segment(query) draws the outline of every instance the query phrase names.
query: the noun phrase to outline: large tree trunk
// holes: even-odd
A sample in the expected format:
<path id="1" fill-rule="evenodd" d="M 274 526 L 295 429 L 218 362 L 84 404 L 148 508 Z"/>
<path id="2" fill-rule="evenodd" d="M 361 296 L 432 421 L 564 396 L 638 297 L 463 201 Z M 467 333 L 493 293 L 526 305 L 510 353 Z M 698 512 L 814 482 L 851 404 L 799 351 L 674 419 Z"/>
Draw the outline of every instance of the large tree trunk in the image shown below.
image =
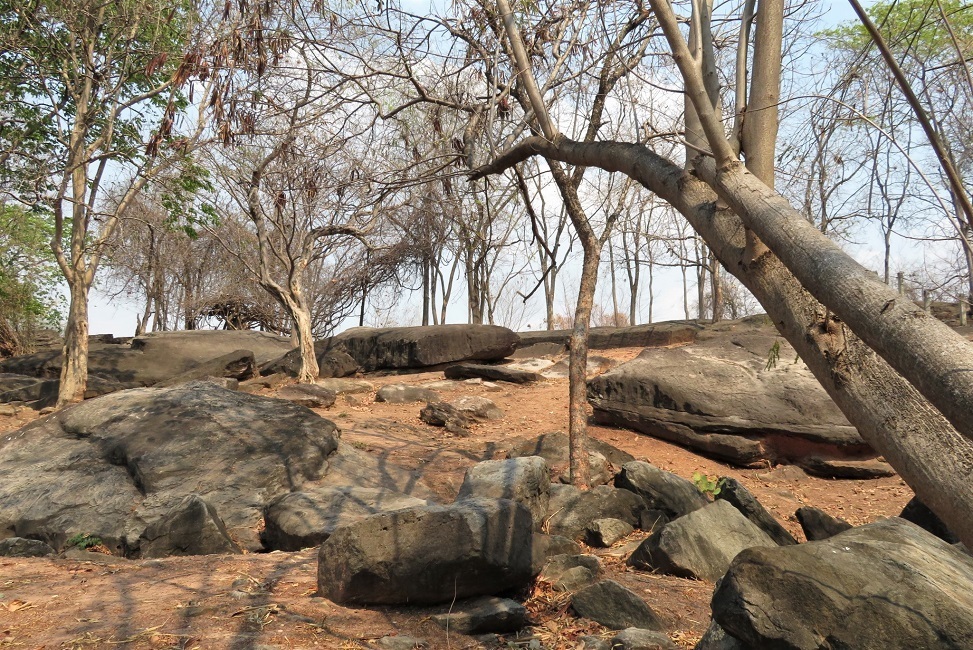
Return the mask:
<path id="1" fill-rule="evenodd" d="M 89 286 L 84 280 L 81 273 L 76 273 L 74 280 L 69 284 L 70 294 L 70 303 L 63 348 L 63 357 L 58 396 L 56 406 L 59 408 L 65 405 L 82 401 L 86 390 L 88 371 L 87 365 L 89 324 L 88 319 L 88 298 Z"/>
<path id="2" fill-rule="evenodd" d="M 948 391 L 961 405 L 973 401 L 973 392 L 967 386 L 972 346 L 960 336 L 913 305 L 896 304 L 894 291 L 853 262 L 768 188 L 748 174 L 750 180 L 737 178 L 739 169 L 724 172 L 718 180 L 712 165 L 697 166 L 697 171 L 718 187 L 723 198 L 780 257 L 768 253 L 751 262 L 746 255 L 743 222 L 729 210 L 716 210 L 717 197 L 709 186 L 642 146 L 613 143 L 586 144 L 563 140 L 554 144 L 532 137 L 477 172 L 475 177 L 497 172 L 535 153 L 568 163 L 593 166 L 631 176 L 679 210 L 707 242 L 726 269 L 742 281 L 760 301 L 783 336 L 795 347 L 810 369 L 867 442 L 884 456 L 922 499 L 966 545 L 973 544 L 973 458 L 973 441 L 961 431 L 970 426 L 970 411 L 959 414 L 930 403 L 928 386 L 952 374 L 956 383 Z M 879 355 L 854 334 L 887 335 Z M 950 359 L 947 365 L 940 362 L 942 352 L 928 352 L 928 346 L 939 346 Z M 811 231 L 798 237 L 790 228 L 797 222 Z M 886 354 L 900 366 L 897 373 L 884 358 Z M 887 354 L 889 348 L 899 347 L 903 355 Z M 928 387 L 921 393 L 912 385 Z"/>
<path id="3" fill-rule="evenodd" d="M 306 306 L 296 305 L 288 305 L 297 340 L 297 347 L 300 351 L 301 359 L 301 367 L 297 378 L 299 383 L 309 384 L 314 383 L 318 376 L 320 371 L 315 351 L 311 322 L 310 310 Z"/>

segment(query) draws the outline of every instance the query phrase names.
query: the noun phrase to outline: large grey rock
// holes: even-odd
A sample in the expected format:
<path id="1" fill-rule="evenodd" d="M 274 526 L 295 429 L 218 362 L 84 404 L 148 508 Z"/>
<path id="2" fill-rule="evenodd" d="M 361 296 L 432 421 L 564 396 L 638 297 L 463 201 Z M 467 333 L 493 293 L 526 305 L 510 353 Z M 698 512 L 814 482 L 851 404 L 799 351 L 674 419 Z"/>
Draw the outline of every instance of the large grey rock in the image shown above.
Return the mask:
<path id="1" fill-rule="evenodd" d="M 314 384 L 292 384 L 278 389 L 276 393 L 277 397 L 308 408 L 327 408 L 331 406 L 335 403 L 337 395 L 335 391 L 325 387 Z"/>
<path id="2" fill-rule="evenodd" d="M 474 378 L 480 378 L 492 381 L 502 381 L 519 384 L 535 383 L 544 379 L 543 375 L 538 373 L 499 365 L 493 365 L 466 363 L 461 363 L 447 367 L 444 371 L 444 375 L 447 379 L 458 380 Z"/>
<path id="3" fill-rule="evenodd" d="M 670 519 L 675 519 L 705 506 L 709 503 L 707 499 L 692 482 L 643 461 L 634 461 L 624 464 L 615 479 L 615 486 L 635 492 L 644 499 L 648 508 L 662 511 Z"/>
<path id="4" fill-rule="evenodd" d="M 528 625 L 528 616 L 526 608 L 521 604 L 510 599 L 487 596 L 453 605 L 449 612 L 432 616 L 433 620 L 444 629 L 462 634 L 480 634 L 489 632 L 500 633 L 515 632 Z"/>
<path id="5" fill-rule="evenodd" d="M 469 499 L 447 506 L 425 506 L 374 515 L 337 529 L 319 550 L 318 587 L 321 594 L 337 603 L 392 604 L 430 604 L 451 602 L 455 599 L 497 593 L 525 585 L 531 579 L 533 526 L 530 511 L 521 504 L 505 499 Z"/>
<path id="6" fill-rule="evenodd" d="M 592 620 L 611 629 L 619 630 L 631 627 L 653 630 L 663 630 L 663 623 L 641 597 L 617 582 L 610 580 L 605 580 L 594 584 L 574 594 L 572 598 L 572 607 L 578 615 Z"/>
<path id="7" fill-rule="evenodd" d="M 348 354 L 366 372 L 382 369 L 411 369 L 469 360 L 474 361 L 496 361 L 504 358 L 515 350 L 519 342 L 518 335 L 506 328 L 489 325 L 458 325 L 415 327 L 377 328 L 351 328 L 329 339 L 324 347 L 329 350 L 340 350 Z"/>
<path id="8" fill-rule="evenodd" d="M 973 645 L 973 558 L 959 552 L 941 540 L 904 520 L 893 518 L 852 529 L 823 541 L 775 548 L 752 548 L 737 556 L 713 595 L 712 606 L 715 621 L 746 647 L 776 649 L 854 648 L 858 650 L 881 650 L 896 648 L 970 649 Z"/>
<path id="9" fill-rule="evenodd" d="M 359 363 L 346 352 L 340 349 L 334 349 L 330 347 L 331 338 L 315 342 L 315 353 L 319 368 L 318 378 L 340 378 L 352 375 L 359 371 Z M 281 374 L 292 377 L 298 377 L 302 363 L 299 349 L 294 348 L 288 351 L 280 357 L 261 365 L 259 371 L 262 376 Z"/>
<path id="10" fill-rule="evenodd" d="M 428 505 L 427 501 L 386 489 L 351 486 L 324 486 L 297 492 L 285 493 L 271 500 L 264 509 L 265 530 L 260 534 L 265 547 L 272 550 L 294 551 L 321 544 L 338 528 L 376 513 L 393 511 L 415 506 Z"/>
<path id="11" fill-rule="evenodd" d="M 672 521 L 644 541 L 628 560 L 630 565 L 682 577 L 715 581 L 723 575 L 733 559 L 740 551 L 756 546 L 778 546 L 769 536 L 726 501 L 717 501 L 705 507 Z"/>
<path id="12" fill-rule="evenodd" d="M 239 350 L 247 350 L 253 353 L 257 364 L 273 359 L 291 349 L 290 339 L 262 332 L 231 330 L 194 330 L 149 334 L 133 339 L 130 345 L 92 343 L 89 350 L 88 363 L 89 377 L 97 377 L 118 383 L 123 387 L 150 386 L 188 372 L 202 364 Z M 0 371 L 56 379 L 60 376 L 61 360 L 60 350 L 46 350 L 34 354 L 0 361 Z"/>
<path id="13" fill-rule="evenodd" d="M 6 385 L 15 387 L 0 393 L 0 403 L 17 402 L 26 402 L 32 409 L 39 410 L 55 404 L 59 388 L 59 379 L 47 379 L 6 374 Z M 84 396 L 86 400 L 141 385 L 136 383 L 123 383 L 110 378 L 103 377 L 96 375 L 91 375 L 88 379 Z"/>
<path id="14" fill-rule="evenodd" d="M 43 541 L 32 539 L 27 539 L 20 537 L 14 537 L 0 540 L 0 557 L 41 557 L 54 555 L 55 551 L 52 547 Z"/>
<path id="15" fill-rule="evenodd" d="M 203 380 L 210 377 L 219 378 L 230 378 L 239 381 L 250 379 L 256 375 L 256 364 L 253 351 L 241 349 L 196 364 L 188 370 L 167 379 L 156 383 L 155 386 L 162 387 L 172 386 L 197 380 Z"/>
<path id="16" fill-rule="evenodd" d="M 241 549 L 230 537 L 215 508 L 197 494 L 191 494 L 178 504 L 163 518 L 149 525 L 140 537 L 140 549 L 142 557 L 153 558 L 177 555 L 201 555 L 231 553 L 240 553 Z"/>
<path id="17" fill-rule="evenodd" d="M 780 461 L 800 462 L 810 457 L 863 460 L 875 456 L 802 362 L 794 363 L 795 353 L 770 326 L 760 326 L 753 319 L 711 326 L 704 330 L 695 344 L 682 347 L 647 349 L 634 359 L 588 382 L 588 399 L 594 407 L 596 422 L 631 428 L 676 443 L 737 465 L 757 466 Z M 775 343 L 780 351 L 777 365 L 768 368 L 767 360 Z"/>
<path id="18" fill-rule="evenodd" d="M 740 482 L 731 477 L 722 477 L 720 492 L 715 496 L 719 500 L 725 500 L 735 507 L 751 521 L 763 530 L 779 545 L 797 544 L 794 538 L 759 502 Z"/>
<path id="19" fill-rule="evenodd" d="M 42 539 L 58 549 L 73 534 L 88 534 L 99 537 L 116 553 L 137 553 L 141 533 L 193 492 L 201 495 L 219 512 L 232 538 L 252 552 L 261 548 L 256 530 L 261 520 L 264 503 L 272 497 L 324 477 L 330 457 L 338 446 L 338 432 L 334 424 L 305 408 L 289 403 L 226 390 L 203 381 L 167 388 L 144 388 L 125 391 L 88 401 L 36 421 L 0 439 L 0 536 L 18 536 Z"/>
<path id="20" fill-rule="evenodd" d="M 851 528 L 851 524 L 839 518 L 834 517 L 817 508 L 805 506 L 798 509 L 795 514 L 803 530 L 808 541 L 817 541 L 826 539 Z"/>
<path id="21" fill-rule="evenodd" d="M 573 486 L 552 484 L 550 493 L 549 512 L 547 520 L 550 533 L 574 539 L 580 539 L 584 534 L 587 527 L 595 520 L 605 518 L 619 519 L 633 526 L 640 524 L 641 514 L 646 508 L 644 501 L 641 497 L 627 490 L 616 489 L 605 485 L 598 486 L 583 492 Z"/>
<path id="22" fill-rule="evenodd" d="M 512 459 L 484 461 L 477 464 L 468 469 L 458 494 L 457 500 L 473 497 L 498 498 L 510 499 L 523 504 L 531 511 L 535 528 L 540 529 L 546 515 L 550 498 L 550 475 L 544 459 L 539 457 L 526 457 Z"/>
<path id="23" fill-rule="evenodd" d="M 386 402 L 392 404 L 399 404 L 417 402 L 436 402 L 440 401 L 440 395 L 433 390 L 421 387 L 402 384 L 394 384 L 383 386 L 377 391 L 375 401 L 378 402 Z"/>
<path id="24" fill-rule="evenodd" d="M 508 457 L 540 456 L 546 460 L 554 476 L 561 482 L 567 483 L 569 460 L 568 452 L 569 448 L 568 435 L 561 431 L 543 434 L 535 438 L 516 440 L 508 453 Z M 588 441 L 589 461 L 592 471 L 592 486 L 609 482 L 614 476 L 615 471 L 624 464 L 634 460 L 634 456 L 596 438 L 590 437 Z"/>

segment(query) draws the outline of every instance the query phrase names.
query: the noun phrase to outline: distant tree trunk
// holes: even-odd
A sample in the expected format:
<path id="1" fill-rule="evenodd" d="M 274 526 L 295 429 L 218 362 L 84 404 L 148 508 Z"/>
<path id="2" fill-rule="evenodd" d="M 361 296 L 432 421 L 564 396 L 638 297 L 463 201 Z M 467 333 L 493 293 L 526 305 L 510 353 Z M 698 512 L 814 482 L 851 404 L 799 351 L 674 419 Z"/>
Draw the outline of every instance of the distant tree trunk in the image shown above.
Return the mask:
<path id="1" fill-rule="evenodd" d="M 714 253 L 710 251 L 708 260 L 711 283 L 711 291 L 712 321 L 715 323 L 721 321 L 723 317 L 724 305 L 723 286 L 719 262 Z"/>

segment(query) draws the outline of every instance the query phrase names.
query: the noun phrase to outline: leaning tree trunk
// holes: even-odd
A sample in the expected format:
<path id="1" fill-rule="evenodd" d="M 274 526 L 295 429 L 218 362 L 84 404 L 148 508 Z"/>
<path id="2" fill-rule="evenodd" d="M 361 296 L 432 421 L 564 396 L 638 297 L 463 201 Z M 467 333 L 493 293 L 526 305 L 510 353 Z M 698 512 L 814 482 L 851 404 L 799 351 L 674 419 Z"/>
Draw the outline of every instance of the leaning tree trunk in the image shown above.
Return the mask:
<path id="1" fill-rule="evenodd" d="M 780 257 L 767 253 L 752 261 L 747 256 L 743 224 L 733 211 L 716 209 L 717 198 L 710 186 L 684 173 L 679 167 L 642 146 L 617 143 L 586 144 L 565 140 L 555 143 L 531 137 L 475 173 L 474 178 L 498 172 L 533 155 L 625 173 L 678 209 L 711 247 L 723 265 L 753 293 L 781 332 L 862 437 L 894 467 L 920 497 L 967 546 L 973 544 L 973 482 L 965 479 L 973 474 L 973 440 L 961 430 L 970 424 L 969 416 L 953 417 L 917 388 L 942 374 L 938 355 L 927 353 L 929 345 L 948 352 L 956 384 L 951 392 L 959 403 L 973 398 L 973 390 L 964 388 L 965 375 L 954 368 L 965 365 L 969 374 L 971 348 L 969 342 L 913 305 L 896 304 L 896 294 L 836 248 L 829 249 L 816 229 L 759 181 L 723 178 L 718 183 L 712 164 L 697 167 L 703 178 L 720 189 L 720 195 L 737 213 L 744 212 L 754 231 Z M 877 330 L 887 334 L 883 347 L 912 351 L 912 363 L 894 369 L 885 354 L 877 352 L 855 334 Z M 813 232 L 802 237 L 775 236 L 773 229 L 783 227 L 779 220 L 788 211 L 788 224 L 803 223 Z M 926 337 L 926 345 L 913 345 L 917 337 Z M 898 312 L 894 318 L 883 317 L 892 309 Z"/>
<path id="2" fill-rule="evenodd" d="M 76 272 L 74 280 L 69 284 L 70 294 L 70 302 L 68 319 L 66 327 L 63 351 L 63 358 L 57 402 L 57 408 L 82 401 L 86 390 L 88 371 L 87 365 L 89 324 L 88 319 L 88 293 L 90 288 L 83 278 L 84 273 Z"/>

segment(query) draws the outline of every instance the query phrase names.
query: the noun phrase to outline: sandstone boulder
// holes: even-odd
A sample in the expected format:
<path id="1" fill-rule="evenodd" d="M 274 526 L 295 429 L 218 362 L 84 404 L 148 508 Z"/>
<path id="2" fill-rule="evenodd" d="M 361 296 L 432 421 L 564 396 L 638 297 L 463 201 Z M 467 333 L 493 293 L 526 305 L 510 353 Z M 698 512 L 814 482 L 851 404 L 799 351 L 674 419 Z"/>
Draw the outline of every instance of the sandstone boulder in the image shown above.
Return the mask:
<path id="1" fill-rule="evenodd" d="M 351 486 L 323 486 L 296 492 L 285 493 L 271 500 L 264 509 L 265 528 L 260 535 L 266 549 L 294 551 L 321 544 L 339 527 L 381 512 L 388 512 L 416 506 L 428 505 L 427 501 L 386 489 Z"/>
<path id="2" fill-rule="evenodd" d="M 970 649 L 973 645 L 973 559 L 936 537 L 897 517 L 857 527 L 823 541 L 773 548 L 752 548 L 739 554 L 716 589 L 712 599 L 713 619 L 744 647 L 810 649 L 826 647 L 865 650 L 904 648 Z"/>
<path id="3" fill-rule="evenodd" d="M 457 500 L 475 497 L 511 499 L 526 506 L 532 514 L 535 528 L 539 530 L 547 513 L 550 497 L 550 475 L 544 459 L 539 457 L 526 457 L 512 459 L 485 461 L 478 463 L 467 470 L 463 483 L 460 488 Z"/>
<path id="4" fill-rule="evenodd" d="M 594 407 L 596 422 L 629 428 L 680 444 L 736 465 L 751 466 L 783 461 L 799 463 L 808 458 L 858 460 L 873 458 L 875 454 L 841 413 L 791 348 L 772 329 L 749 320 L 725 323 L 705 329 L 695 344 L 676 348 L 647 349 L 637 358 L 588 382 L 588 399 Z M 815 462 L 815 470 L 825 471 L 827 464 Z M 768 365 L 768 356 L 773 356 L 777 363 Z"/>
<path id="5" fill-rule="evenodd" d="M 628 560 L 630 565 L 681 577 L 715 581 L 723 575 L 733 559 L 742 550 L 756 546 L 778 546 L 771 538 L 726 501 L 718 501 L 670 522 L 644 541 Z"/>
<path id="6" fill-rule="evenodd" d="M 318 585 L 320 594 L 337 603 L 388 604 L 425 604 L 448 603 L 455 599 L 494 594 L 526 585 L 532 575 L 532 552 L 533 522 L 528 508 L 513 501 L 501 499 L 467 499 L 448 506 L 423 506 L 374 515 L 335 530 L 319 550 Z"/>
<path id="7" fill-rule="evenodd" d="M 0 439 L 0 537 L 17 536 L 41 539 L 60 549 L 71 534 L 90 534 L 101 538 L 116 554 L 137 553 L 141 534 L 191 494 L 200 494 L 220 515 L 231 537 L 249 551 L 261 549 L 256 531 L 266 501 L 279 494 L 301 488 L 307 482 L 323 478 L 339 440 L 335 425 L 301 406 L 223 389 L 203 381 L 166 388 L 146 388 L 124 391 L 82 403 L 36 421 Z"/>
<path id="8" fill-rule="evenodd" d="M 642 497 L 649 509 L 662 511 L 668 519 L 675 519 L 705 506 L 709 503 L 707 499 L 692 482 L 643 461 L 632 461 L 623 465 L 614 482 L 616 487 L 632 491 Z"/>

